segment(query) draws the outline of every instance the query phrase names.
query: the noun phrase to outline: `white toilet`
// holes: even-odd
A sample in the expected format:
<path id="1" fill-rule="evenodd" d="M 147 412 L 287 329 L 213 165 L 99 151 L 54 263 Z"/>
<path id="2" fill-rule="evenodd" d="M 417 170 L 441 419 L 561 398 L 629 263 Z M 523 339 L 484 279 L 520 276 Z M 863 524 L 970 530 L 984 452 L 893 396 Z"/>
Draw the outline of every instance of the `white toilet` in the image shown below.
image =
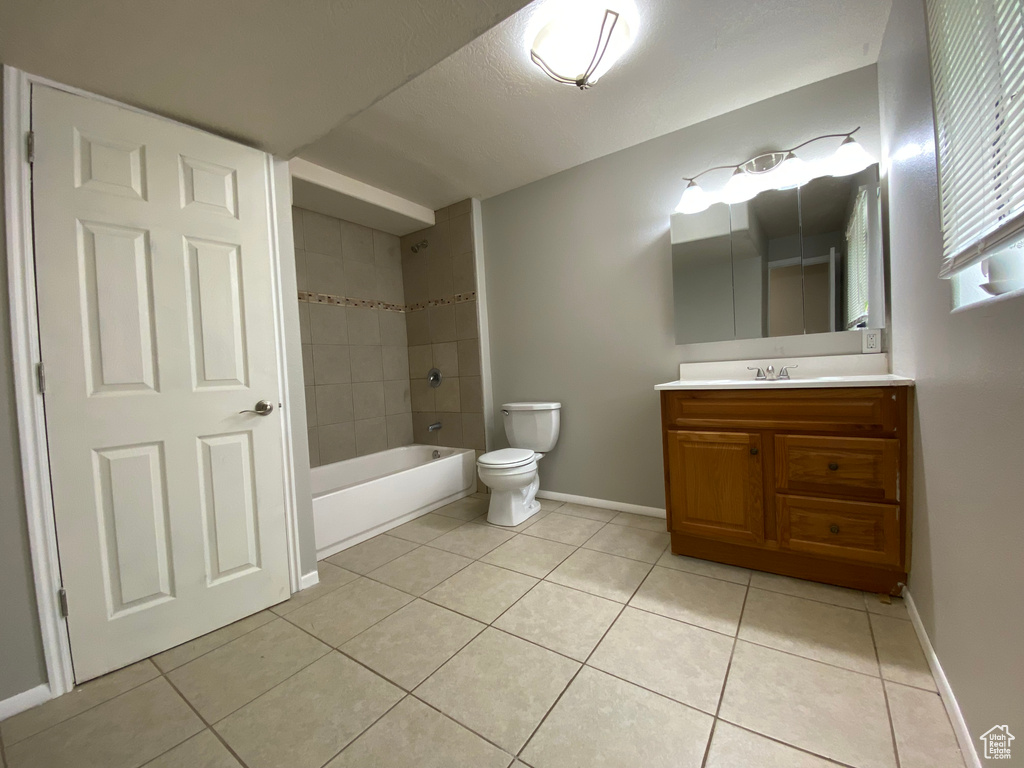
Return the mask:
<path id="1" fill-rule="evenodd" d="M 505 526 L 516 526 L 540 510 L 540 503 L 535 499 L 539 486 L 538 461 L 555 446 L 559 433 L 561 404 L 552 402 L 520 402 L 502 404 L 504 428 L 511 447 L 486 453 L 479 457 L 477 464 L 480 479 L 491 489 L 488 517 L 489 523 Z"/>

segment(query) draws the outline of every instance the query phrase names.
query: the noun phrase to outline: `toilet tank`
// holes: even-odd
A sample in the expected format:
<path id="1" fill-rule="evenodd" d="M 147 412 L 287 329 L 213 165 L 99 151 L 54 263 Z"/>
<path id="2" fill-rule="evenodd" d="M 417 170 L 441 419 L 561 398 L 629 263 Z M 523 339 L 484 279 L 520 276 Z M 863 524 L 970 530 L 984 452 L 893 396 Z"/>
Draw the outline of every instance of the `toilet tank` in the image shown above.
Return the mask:
<path id="1" fill-rule="evenodd" d="M 561 403 L 552 402 L 518 402 L 502 404 L 502 410 L 505 432 L 511 447 L 529 449 L 539 453 L 548 453 L 555 445 L 559 436 Z"/>

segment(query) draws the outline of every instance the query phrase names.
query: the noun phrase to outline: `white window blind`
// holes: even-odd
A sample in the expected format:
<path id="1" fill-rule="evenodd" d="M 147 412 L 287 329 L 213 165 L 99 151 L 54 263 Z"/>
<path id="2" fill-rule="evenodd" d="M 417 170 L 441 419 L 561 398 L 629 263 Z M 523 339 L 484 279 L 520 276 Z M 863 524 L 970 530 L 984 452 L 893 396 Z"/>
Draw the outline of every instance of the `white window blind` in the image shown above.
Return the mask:
<path id="1" fill-rule="evenodd" d="M 853 208 L 853 212 L 846 231 L 845 306 L 845 329 L 855 328 L 868 319 L 868 268 L 869 248 L 868 225 L 868 195 L 866 189 L 862 187 L 858 192 Z"/>
<path id="2" fill-rule="evenodd" d="M 926 0 L 934 92 L 944 260 L 940 273 L 944 278 L 977 262 L 1024 230 L 1024 0 Z"/>

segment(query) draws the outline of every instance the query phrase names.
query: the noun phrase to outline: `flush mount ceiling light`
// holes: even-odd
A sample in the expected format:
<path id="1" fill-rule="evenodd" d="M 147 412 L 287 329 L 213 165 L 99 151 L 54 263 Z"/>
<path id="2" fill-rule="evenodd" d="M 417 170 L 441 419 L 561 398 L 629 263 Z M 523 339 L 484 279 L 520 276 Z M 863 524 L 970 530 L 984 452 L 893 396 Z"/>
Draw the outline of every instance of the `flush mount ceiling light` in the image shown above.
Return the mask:
<path id="1" fill-rule="evenodd" d="M 688 183 L 675 211 L 686 214 L 699 213 L 717 202 L 734 204 L 750 200 L 762 191 L 773 189 L 782 190 L 802 186 L 814 178 L 829 175 L 839 177 L 859 172 L 875 162 L 853 137 L 859 127 L 848 133 L 822 135 L 804 142 L 791 149 L 764 153 L 737 165 L 716 166 L 684 180 Z M 821 139 L 842 138 L 842 143 L 832 155 L 813 162 L 804 161 L 795 154 L 798 150 Z M 705 174 L 720 170 L 732 170 L 732 174 L 723 188 L 715 193 L 709 193 L 697 184 L 696 180 Z"/>
<path id="2" fill-rule="evenodd" d="M 559 83 L 574 85 L 581 90 L 589 89 L 622 55 L 631 45 L 637 24 L 635 17 L 622 3 L 612 3 L 616 8 L 607 7 L 592 0 L 578 0 L 561 6 L 561 12 L 549 21 L 537 34 L 530 52 L 531 60 L 549 77 Z"/>

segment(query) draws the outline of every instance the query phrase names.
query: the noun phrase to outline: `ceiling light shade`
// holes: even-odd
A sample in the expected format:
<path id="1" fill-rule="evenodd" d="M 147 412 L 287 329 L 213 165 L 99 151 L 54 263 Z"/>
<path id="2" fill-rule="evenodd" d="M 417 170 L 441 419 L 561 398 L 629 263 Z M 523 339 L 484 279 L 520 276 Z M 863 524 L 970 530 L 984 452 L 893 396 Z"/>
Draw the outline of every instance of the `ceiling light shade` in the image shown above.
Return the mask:
<path id="1" fill-rule="evenodd" d="M 753 176 L 737 168 L 719 195 L 723 203 L 733 204 L 744 202 L 753 198 L 763 189 L 763 185 Z"/>
<path id="2" fill-rule="evenodd" d="M 546 24 L 536 36 L 531 51 L 531 60 L 547 75 L 558 82 L 575 85 L 582 90 L 589 88 L 614 64 L 631 45 L 636 31 L 636 16 L 625 12 L 629 9 L 620 7 L 624 3 L 607 0 L 608 5 L 591 0 L 576 0 L 563 6 L 561 13 Z"/>
<path id="3" fill-rule="evenodd" d="M 676 212 L 687 214 L 699 213 L 709 208 L 713 201 L 709 195 L 694 181 L 690 181 L 683 193 L 679 203 L 676 208 Z"/>
<path id="4" fill-rule="evenodd" d="M 863 148 L 852 136 L 848 136 L 842 143 L 835 153 L 828 161 L 828 167 L 832 176 L 839 177 L 859 172 L 875 162 Z"/>

